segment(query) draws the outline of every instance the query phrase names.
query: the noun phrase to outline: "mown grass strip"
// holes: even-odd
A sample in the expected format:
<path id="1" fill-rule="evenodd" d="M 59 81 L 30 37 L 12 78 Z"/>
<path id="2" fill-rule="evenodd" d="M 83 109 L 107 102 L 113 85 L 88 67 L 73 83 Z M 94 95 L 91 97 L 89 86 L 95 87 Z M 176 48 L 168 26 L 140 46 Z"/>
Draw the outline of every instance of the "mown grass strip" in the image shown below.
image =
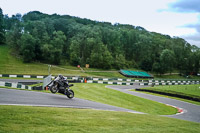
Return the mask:
<path id="1" fill-rule="evenodd" d="M 153 89 L 156 88 L 154 89 L 159 89 L 168 91 L 172 91 L 179 92 L 190 95 L 200 96 L 200 85 L 198 84 L 194 84 L 192 85 L 181 85 L 169 86 L 171 85 L 167 86 L 154 86 Z"/>
<path id="2" fill-rule="evenodd" d="M 200 102 L 198 102 L 190 100 L 180 98 L 176 97 L 169 96 L 165 95 L 157 94 L 158 93 L 154 93 L 142 91 L 140 92 L 144 93 L 149 94 L 157 96 L 169 98 L 178 100 L 183 101 L 188 103 L 197 104 L 195 105 L 200 105 Z M 132 91 L 136 91 L 135 88 L 134 90 L 130 90 Z"/>
<path id="3" fill-rule="evenodd" d="M 176 85 L 174 86 L 158 86 L 145 88 L 137 89 L 135 90 L 140 91 L 144 91 L 148 92 L 153 93 L 164 95 L 176 97 L 185 99 L 190 100 L 197 101 L 195 102 L 200 102 L 200 85 Z"/>
<path id="4" fill-rule="evenodd" d="M 83 109 L 58 108 L 46 107 L 39 107 L 17 106 L 0 106 L 0 132 L 31 133 L 35 132 L 40 133 L 48 132 L 49 133 L 61 133 L 65 132 L 70 133 L 78 132 L 89 133 L 102 133 L 106 132 L 113 133 L 122 133 L 143 132 L 147 133 L 152 132 L 160 133 L 167 132 L 180 133 L 185 133 L 192 132 L 196 133 L 200 131 L 200 123 L 191 122 L 187 121 L 170 118 L 157 116 L 153 115 L 149 115 L 135 114 L 123 112 L 103 111 Z"/>
<path id="5" fill-rule="evenodd" d="M 170 96 L 181 98 L 194 101 L 200 102 L 200 97 L 198 96 L 190 95 L 178 92 L 173 91 L 169 91 L 157 89 L 153 89 L 147 88 L 149 89 L 136 89 L 136 91 L 142 91 L 154 93 L 165 95 Z"/>
<path id="6" fill-rule="evenodd" d="M 138 97 L 118 91 L 107 88 L 106 88 L 104 84 L 90 84 L 78 83 L 71 89 L 73 89 L 75 93 L 75 97 L 76 97 L 93 101 L 111 105 L 125 108 L 137 111 L 151 114 L 164 115 L 175 114 L 177 111 L 177 109 L 167 106 L 164 104 Z"/>

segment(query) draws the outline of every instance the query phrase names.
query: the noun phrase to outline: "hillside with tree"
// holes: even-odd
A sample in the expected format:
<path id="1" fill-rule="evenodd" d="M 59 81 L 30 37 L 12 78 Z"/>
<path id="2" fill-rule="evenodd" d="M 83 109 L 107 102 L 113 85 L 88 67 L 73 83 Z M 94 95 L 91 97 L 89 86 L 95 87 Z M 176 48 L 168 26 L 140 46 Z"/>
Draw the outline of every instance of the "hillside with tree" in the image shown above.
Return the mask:
<path id="1" fill-rule="evenodd" d="M 59 64 L 62 62 L 68 62 L 72 65 L 76 66 L 77 65 L 85 66 L 85 64 L 90 64 L 90 67 L 97 68 L 109 69 L 113 68 L 117 69 L 130 68 L 138 68 L 147 71 L 151 71 L 162 74 L 166 72 L 172 72 L 173 70 L 177 70 L 184 75 L 192 73 L 196 75 L 199 71 L 200 65 L 200 48 L 190 44 L 183 39 L 178 37 L 172 37 L 154 32 L 150 32 L 143 28 L 144 27 L 116 23 L 115 25 L 108 22 L 93 21 L 88 19 L 84 19 L 67 15 L 62 15 L 54 14 L 50 15 L 35 11 L 30 12 L 24 15 L 18 14 L 11 16 L 3 15 L 2 10 L 0 13 L 0 32 L 1 44 L 5 43 L 18 55 L 26 62 L 38 61 L 50 64 Z"/>

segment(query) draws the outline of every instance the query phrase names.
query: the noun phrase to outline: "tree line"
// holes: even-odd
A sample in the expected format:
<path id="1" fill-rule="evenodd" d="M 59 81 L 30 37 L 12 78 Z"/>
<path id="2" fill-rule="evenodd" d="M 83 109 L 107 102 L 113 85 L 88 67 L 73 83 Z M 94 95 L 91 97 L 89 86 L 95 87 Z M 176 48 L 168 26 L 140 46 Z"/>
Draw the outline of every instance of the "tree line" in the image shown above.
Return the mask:
<path id="1" fill-rule="evenodd" d="M 183 39 L 178 37 L 172 37 L 154 32 L 150 32 L 143 28 L 144 27 L 116 23 L 115 25 L 108 22 L 93 21 L 88 19 L 84 19 L 67 15 L 62 15 L 54 14 L 50 15 L 35 11 L 30 12 L 24 15 L 18 14 L 10 16 L 5 15 L 4 16 L 1 9 L 0 26 L 0 32 L 1 44 L 5 43 L 18 55 L 22 58 L 24 62 L 28 62 L 37 61 L 54 64 L 58 64 L 68 62 L 73 66 L 80 65 L 85 66 L 85 64 L 90 64 L 90 66 L 96 68 L 109 69 L 113 68 L 117 69 L 132 68 L 137 68 L 162 74 L 166 72 L 172 72 L 173 70 L 177 70 L 183 74 L 188 74 L 192 73 L 196 74 L 199 72 L 200 64 L 200 50 L 196 45 L 191 45 Z"/>

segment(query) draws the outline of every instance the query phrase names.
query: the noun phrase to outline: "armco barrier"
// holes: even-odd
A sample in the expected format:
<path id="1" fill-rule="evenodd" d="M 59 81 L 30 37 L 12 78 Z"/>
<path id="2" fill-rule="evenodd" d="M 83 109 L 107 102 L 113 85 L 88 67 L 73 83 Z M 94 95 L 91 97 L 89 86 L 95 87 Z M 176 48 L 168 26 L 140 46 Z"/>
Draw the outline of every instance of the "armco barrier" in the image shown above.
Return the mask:
<path id="1" fill-rule="evenodd" d="M 34 90 L 43 90 L 42 86 L 33 86 L 35 87 L 28 86 L 18 83 L 2 82 L 0 80 L 0 86 L 6 87 L 17 88 L 21 89 Z"/>
<path id="2" fill-rule="evenodd" d="M 4 77 L 17 78 L 35 78 L 42 79 L 47 76 L 42 76 L 28 75 L 14 75 L 4 74 L 0 74 L 0 77 Z"/>
<path id="3" fill-rule="evenodd" d="M 88 79 L 86 80 L 102 81 L 113 81 L 113 80 L 129 82 L 143 82 L 143 80 L 126 79 L 118 78 L 101 78 L 85 77 L 70 76 L 65 77 L 68 79 L 79 80 L 84 80 L 84 78 Z M 48 76 L 48 75 L 39 76 L 33 75 L 14 75 L 4 74 L 0 74 L 0 77 L 4 77 L 17 78 L 38 78 L 42 79 Z M 52 76 L 53 78 L 56 76 Z"/>
<path id="4" fill-rule="evenodd" d="M 83 83 L 86 78 L 88 84 L 89 83 L 95 83 L 106 84 L 123 85 L 133 85 L 133 84 L 138 82 L 140 86 L 141 85 L 153 85 L 151 86 L 158 85 L 183 85 L 196 84 L 200 84 L 200 81 L 196 80 L 186 80 L 188 81 L 182 80 L 139 80 L 131 79 L 113 78 L 103 78 L 85 77 L 78 77 L 68 76 L 67 79 L 70 80 L 78 81 Z M 42 76 L 30 75 L 14 75 L 4 74 L 0 74 L 0 77 L 10 77 L 31 78 L 37 78 L 42 79 L 48 76 L 46 75 Z M 52 78 L 55 78 L 53 75 Z"/>
<path id="5" fill-rule="evenodd" d="M 0 86 L 8 87 L 15 88 L 26 89 L 30 90 L 34 90 L 34 88 L 29 86 L 24 85 L 19 83 L 15 83 L 5 82 L 0 82 Z"/>
<path id="6" fill-rule="evenodd" d="M 143 82 L 143 80 L 137 80 L 129 79 L 113 78 L 101 78 L 85 77 L 64 77 L 69 80 L 73 80 L 78 83 L 79 81 L 79 83 L 83 83 L 85 80 L 86 78 L 87 83 L 98 83 L 103 84 L 118 85 L 131 85 L 135 84 L 130 82 Z M 47 75 L 43 76 L 27 75 L 12 75 L 4 74 L 0 74 L 0 77 L 13 77 L 28 78 L 43 78 L 43 79 L 47 77 Z M 55 78 L 55 76 L 52 76 L 52 78 Z M 116 81 L 113 81 L 114 80 Z"/>
<path id="7" fill-rule="evenodd" d="M 196 82 L 200 82 L 199 80 L 148 80 L 148 83 L 187 83 Z"/>
<path id="8" fill-rule="evenodd" d="M 196 84 L 200 84 L 200 82 L 192 82 L 188 83 L 141 83 L 138 85 L 144 86 L 148 86 L 161 85 L 187 85 Z"/>

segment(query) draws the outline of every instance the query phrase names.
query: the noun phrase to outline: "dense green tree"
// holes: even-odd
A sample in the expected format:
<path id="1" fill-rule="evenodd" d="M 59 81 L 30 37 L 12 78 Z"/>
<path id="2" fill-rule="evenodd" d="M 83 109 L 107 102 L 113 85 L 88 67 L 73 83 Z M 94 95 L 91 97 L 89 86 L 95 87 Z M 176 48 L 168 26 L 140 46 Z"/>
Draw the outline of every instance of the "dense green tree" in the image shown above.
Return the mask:
<path id="1" fill-rule="evenodd" d="M 20 40 L 20 39 L 22 35 L 22 27 L 17 25 L 15 26 L 14 26 L 12 30 L 8 31 L 6 34 L 6 42 L 13 51 L 15 51 L 15 53 L 19 53 L 21 45 Z"/>
<path id="2" fill-rule="evenodd" d="M 121 54 L 117 55 L 116 55 L 114 63 L 115 63 L 115 68 L 118 69 L 122 69 L 129 66 L 126 65 L 129 65 L 125 63 L 127 63 L 125 57 Z"/>
<path id="3" fill-rule="evenodd" d="M 146 71 L 151 71 L 152 69 L 152 65 L 153 65 L 152 61 L 150 57 L 146 57 L 141 61 L 140 68 Z"/>
<path id="4" fill-rule="evenodd" d="M 42 54 L 42 58 L 44 62 L 51 63 L 52 56 L 51 58 L 52 54 L 53 46 L 51 44 L 45 43 L 47 44 L 43 44 L 41 47 Z"/>
<path id="5" fill-rule="evenodd" d="M 24 33 L 21 37 L 20 44 L 21 42 L 21 47 L 20 52 L 22 56 L 24 62 L 30 62 L 34 60 L 35 58 L 35 42 L 36 42 L 32 35 L 28 34 L 29 33 Z"/>
<path id="6" fill-rule="evenodd" d="M 22 23 L 22 15 L 18 13 L 16 15 L 12 15 L 12 17 L 7 16 L 9 15 L 4 15 L 4 22 L 5 30 L 8 31 L 12 30 L 17 27 L 21 27 Z"/>
<path id="7" fill-rule="evenodd" d="M 164 68 L 162 63 L 158 62 L 155 62 L 152 67 L 152 70 L 158 74 L 160 74 L 160 75 L 164 73 L 165 72 L 165 68 Z"/>
<path id="8" fill-rule="evenodd" d="M 93 50 L 91 54 L 90 60 L 90 64 L 93 68 L 94 67 L 100 68 L 107 69 L 111 68 L 111 66 L 113 62 L 113 57 L 112 57 L 110 52 L 109 52 L 107 47 L 101 43 L 100 44 L 96 46 Z"/>
<path id="9" fill-rule="evenodd" d="M 4 18 L 3 13 L 1 7 L 0 9 L 0 45 L 5 43 L 5 37 L 4 24 Z"/>
<path id="10" fill-rule="evenodd" d="M 55 64 L 60 64 L 62 57 L 62 50 L 66 40 L 66 37 L 62 31 L 54 31 L 53 34 L 53 39 L 50 41 L 52 42 L 50 42 L 53 47 L 53 49 L 51 49 L 51 62 Z"/>
<path id="11" fill-rule="evenodd" d="M 75 66 L 80 65 L 80 44 L 79 46 L 80 42 L 81 41 L 73 39 L 71 40 L 70 51 L 70 62 L 73 66 L 74 64 Z"/>
<path id="12" fill-rule="evenodd" d="M 161 65 L 164 69 L 164 72 L 170 71 L 171 74 L 172 71 L 174 66 L 175 60 L 175 56 L 173 52 L 174 51 L 168 50 L 170 49 L 166 49 L 164 50 L 163 50 L 160 57 L 160 61 Z"/>
<path id="13" fill-rule="evenodd" d="M 200 50 L 196 51 L 194 58 L 195 61 L 193 62 L 195 62 L 194 67 L 194 73 L 197 74 L 199 73 L 200 69 Z"/>
<path id="14" fill-rule="evenodd" d="M 46 17 L 48 17 L 48 15 L 46 14 L 44 14 L 38 11 L 32 11 L 28 13 L 23 16 L 23 20 L 26 22 L 31 21 L 35 21 L 43 19 Z"/>

